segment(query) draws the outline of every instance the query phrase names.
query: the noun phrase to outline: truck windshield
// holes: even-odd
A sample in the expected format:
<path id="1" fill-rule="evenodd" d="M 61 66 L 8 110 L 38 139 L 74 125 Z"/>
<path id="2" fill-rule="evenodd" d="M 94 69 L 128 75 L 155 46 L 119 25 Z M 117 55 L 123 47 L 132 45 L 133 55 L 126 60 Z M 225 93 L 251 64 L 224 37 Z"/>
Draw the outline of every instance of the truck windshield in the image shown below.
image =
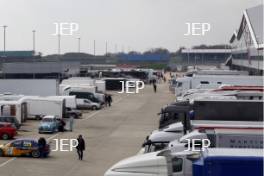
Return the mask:
<path id="1" fill-rule="evenodd" d="M 177 87 L 182 87 L 182 82 L 177 82 Z"/>

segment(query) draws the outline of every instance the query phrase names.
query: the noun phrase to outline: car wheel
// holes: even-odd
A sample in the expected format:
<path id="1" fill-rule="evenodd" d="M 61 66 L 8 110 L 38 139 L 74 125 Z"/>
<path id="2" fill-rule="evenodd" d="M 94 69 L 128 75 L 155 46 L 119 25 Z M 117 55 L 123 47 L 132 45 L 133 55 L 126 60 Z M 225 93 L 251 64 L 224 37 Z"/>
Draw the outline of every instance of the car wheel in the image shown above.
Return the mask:
<path id="1" fill-rule="evenodd" d="M 98 108 L 96 106 L 92 106 L 92 110 L 96 110 Z"/>
<path id="2" fill-rule="evenodd" d="M 8 140 L 9 139 L 9 135 L 6 133 L 5 132 L 2 136 L 3 141 L 4 140 Z"/>
<path id="3" fill-rule="evenodd" d="M 0 157 L 4 156 L 4 153 L 2 149 L 0 149 Z"/>
<path id="4" fill-rule="evenodd" d="M 33 150 L 31 154 L 33 158 L 39 158 L 40 156 L 40 151 L 36 150 L 34 150 L 34 152 Z"/>

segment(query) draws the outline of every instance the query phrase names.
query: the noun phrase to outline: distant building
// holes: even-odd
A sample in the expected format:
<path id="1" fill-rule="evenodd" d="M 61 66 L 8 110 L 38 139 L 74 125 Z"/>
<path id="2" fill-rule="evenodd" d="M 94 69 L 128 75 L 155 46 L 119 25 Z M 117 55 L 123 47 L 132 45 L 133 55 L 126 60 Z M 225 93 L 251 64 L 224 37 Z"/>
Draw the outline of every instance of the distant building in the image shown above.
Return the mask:
<path id="1" fill-rule="evenodd" d="M 79 75 L 80 71 L 80 63 L 78 62 L 31 62 L 33 63 L 25 62 L 14 62 L 12 63 L 3 63 L 2 68 L 2 77 L 5 78 L 33 78 L 31 79 L 38 78 L 55 78 L 59 79 L 67 77 L 75 76 Z"/>
<path id="2" fill-rule="evenodd" d="M 232 54 L 230 58 L 225 62 L 233 69 L 242 70 L 246 70 L 250 72 L 250 74 L 263 75 L 263 46 L 264 48 L 263 39 L 263 4 L 255 7 L 247 9 L 244 11 L 240 25 L 238 30 L 234 32 L 230 40 L 230 43 L 232 47 Z"/>
<path id="3" fill-rule="evenodd" d="M 34 62 L 40 60 L 41 56 L 41 54 L 33 51 L 0 51 L 0 71 L 3 63 L 18 62 Z"/>
<path id="4" fill-rule="evenodd" d="M 180 55 L 181 53 L 182 60 L 182 64 L 191 66 L 192 65 L 218 65 L 225 62 L 228 57 L 230 56 L 231 52 L 231 50 L 229 49 L 182 49 Z"/>

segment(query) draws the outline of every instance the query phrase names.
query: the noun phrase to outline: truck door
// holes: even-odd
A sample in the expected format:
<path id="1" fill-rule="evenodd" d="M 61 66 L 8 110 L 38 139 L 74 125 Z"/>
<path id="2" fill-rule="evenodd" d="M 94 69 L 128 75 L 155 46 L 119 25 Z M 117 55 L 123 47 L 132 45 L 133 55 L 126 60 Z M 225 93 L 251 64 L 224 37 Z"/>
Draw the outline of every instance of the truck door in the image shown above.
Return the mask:
<path id="1" fill-rule="evenodd" d="M 172 174 L 173 172 L 172 176 L 184 176 L 184 159 L 180 157 L 172 157 L 171 161 L 172 165 L 171 163 L 172 167 Z"/>

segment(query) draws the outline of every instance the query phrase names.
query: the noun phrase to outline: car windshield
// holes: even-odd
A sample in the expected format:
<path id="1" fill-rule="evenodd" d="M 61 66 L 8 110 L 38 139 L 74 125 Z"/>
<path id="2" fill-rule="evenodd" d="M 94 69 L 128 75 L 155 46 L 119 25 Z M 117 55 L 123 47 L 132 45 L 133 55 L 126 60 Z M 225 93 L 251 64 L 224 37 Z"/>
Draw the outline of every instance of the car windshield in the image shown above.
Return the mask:
<path id="1" fill-rule="evenodd" d="M 54 120 L 51 118 L 45 118 L 41 121 L 44 122 L 52 122 Z"/>

